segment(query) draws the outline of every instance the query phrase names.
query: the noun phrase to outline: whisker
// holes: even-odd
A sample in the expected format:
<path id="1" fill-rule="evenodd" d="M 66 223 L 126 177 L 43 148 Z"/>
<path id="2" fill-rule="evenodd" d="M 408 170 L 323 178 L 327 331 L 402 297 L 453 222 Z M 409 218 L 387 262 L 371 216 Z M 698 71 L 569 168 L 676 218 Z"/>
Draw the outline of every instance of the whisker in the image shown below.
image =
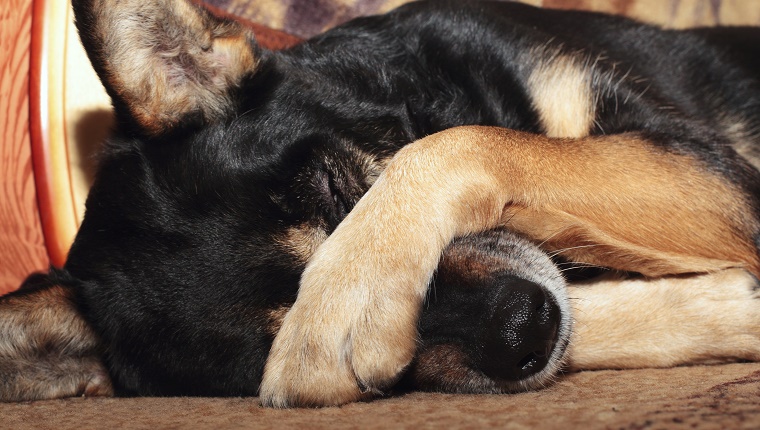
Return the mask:
<path id="1" fill-rule="evenodd" d="M 507 226 L 514 217 L 521 211 L 525 209 L 526 208 L 520 208 L 512 214 L 504 223 L 504 226 Z"/>
<path id="2" fill-rule="evenodd" d="M 553 238 L 563 230 L 561 229 L 559 229 L 557 230 L 537 245 L 539 248 L 541 247 L 547 242 Z"/>
<path id="3" fill-rule="evenodd" d="M 236 115 L 235 117 L 230 124 L 230 127 L 238 125 L 239 121 L 247 115 L 253 112 L 256 108 L 252 108 L 248 110 Z"/>
<path id="4" fill-rule="evenodd" d="M 597 265 L 593 265 L 589 264 L 590 265 L 575 265 L 570 267 L 560 268 L 559 269 L 560 273 L 562 273 L 576 269 L 584 269 L 588 268 L 601 269 L 609 269 L 606 267 Z"/>
<path id="5" fill-rule="evenodd" d="M 557 250 L 553 252 L 548 254 L 551 257 L 553 257 L 567 251 L 576 249 L 587 248 L 593 247 L 600 246 L 599 244 L 589 244 L 587 245 L 581 245 L 573 247 L 569 247 Z"/>
<path id="6" fill-rule="evenodd" d="M 590 263 L 573 261 L 563 262 L 562 261 L 560 262 L 554 263 L 558 266 L 570 266 L 578 268 L 593 268 L 608 269 L 607 267 L 594 264 Z"/>

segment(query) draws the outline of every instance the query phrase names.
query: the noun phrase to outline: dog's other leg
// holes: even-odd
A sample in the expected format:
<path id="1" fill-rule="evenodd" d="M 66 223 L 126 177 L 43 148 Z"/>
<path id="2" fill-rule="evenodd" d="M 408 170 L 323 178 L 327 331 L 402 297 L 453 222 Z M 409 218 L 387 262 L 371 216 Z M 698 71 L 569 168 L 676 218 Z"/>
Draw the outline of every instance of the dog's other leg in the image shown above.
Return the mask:
<path id="1" fill-rule="evenodd" d="M 454 237 L 504 224 L 551 249 L 562 249 L 569 259 L 652 276 L 709 271 L 741 266 L 758 275 L 760 263 L 755 243 L 759 228 L 750 195 L 694 156 L 670 151 L 635 133 L 571 139 L 560 139 L 489 127 L 460 127 L 429 136 L 402 149 L 369 191 L 311 259 L 303 275 L 296 303 L 286 316 L 269 355 L 261 388 L 262 403 L 275 406 L 341 404 L 389 386 L 411 360 L 416 347 L 416 325 L 427 286 L 443 249 Z M 737 169 L 750 168 L 737 161 Z"/>
<path id="2" fill-rule="evenodd" d="M 756 277 L 739 268 L 724 270 L 709 274 L 676 276 L 653 279 L 617 279 L 613 276 L 570 287 L 569 291 L 575 319 L 573 334 L 568 352 L 570 368 L 576 370 L 622 368 L 663 367 L 686 364 L 706 363 L 733 360 L 760 360 L 760 285 Z"/>
<path id="3" fill-rule="evenodd" d="M 108 373 L 102 361 L 102 348 L 95 334 L 80 315 L 73 298 L 73 291 L 50 280 L 49 275 L 36 274 L 29 277 L 18 291 L 0 298 L 0 401 L 25 401 L 80 396 L 112 396 L 113 390 Z"/>

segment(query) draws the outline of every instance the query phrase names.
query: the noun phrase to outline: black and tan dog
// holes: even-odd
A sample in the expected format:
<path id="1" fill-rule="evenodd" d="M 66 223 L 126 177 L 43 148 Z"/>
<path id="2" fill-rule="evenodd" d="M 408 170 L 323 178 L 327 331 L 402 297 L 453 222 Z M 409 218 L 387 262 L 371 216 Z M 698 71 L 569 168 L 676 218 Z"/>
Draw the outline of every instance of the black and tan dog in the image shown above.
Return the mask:
<path id="1" fill-rule="evenodd" d="M 358 19 L 283 52 L 260 50 L 246 30 L 181 0 L 75 0 L 74 7 L 81 39 L 114 104 L 118 124 L 101 160 L 84 221 L 64 267 L 30 277 L 20 291 L 1 300 L 0 309 L 0 398 L 11 400 L 90 394 L 158 395 L 261 395 L 264 405 L 337 405 L 387 390 L 401 378 L 419 388 L 464 392 L 505 392 L 544 386 L 565 362 L 575 368 L 661 366 L 729 359 L 760 359 L 760 303 L 755 299 L 760 265 L 760 176 L 756 167 L 760 141 L 760 30 L 747 28 L 665 31 L 616 17 L 588 13 L 541 10 L 514 3 L 441 1 L 408 5 L 386 15 Z M 622 274 L 566 285 L 561 272 L 566 262 L 610 268 Z"/>

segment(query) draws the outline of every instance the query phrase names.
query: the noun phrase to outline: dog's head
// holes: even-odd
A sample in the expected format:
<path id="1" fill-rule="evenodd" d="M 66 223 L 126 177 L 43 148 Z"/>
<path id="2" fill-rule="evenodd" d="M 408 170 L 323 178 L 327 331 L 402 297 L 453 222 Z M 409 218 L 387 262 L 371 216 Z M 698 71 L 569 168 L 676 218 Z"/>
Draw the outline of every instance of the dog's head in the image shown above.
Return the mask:
<path id="1" fill-rule="evenodd" d="M 286 76 L 283 63 L 272 60 L 271 53 L 258 48 L 250 30 L 183 0 L 73 1 L 79 35 L 94 67 L 112 100 L 116 121 L 87 202 L 87 212 L 64 268 L 77 280 L 92 321 L 105 342 L 117 386 L 129 392 L 172 394 L 164 387 L 174 386 L 177 394 L 191 392 L 255 394 L 268 348 L 283 313 L 282 306 L 293 302 L 306 260 L 365 192 L 381 167 L 382 152 L 357 146 L 352 139 L 319 127 L 321 112 L 308 105 L 309 77 Z M 181 369 L 216 369 L 191 383 Z M 140 371 L 129 371 L 134 363 L 141 363 Z"/>
<path id="2" fill-rule="evenodd" d="M 250 30 L 233 21 L 218 18 L 191 2 L 173 0 L 112 2 L 97 0 L 74 1 L 77 26 L 88 56 L 113 102 L 117 125 L 108 153 L 139 152 L 141 157 L 152 157 L 149 164 L 167 169 L 144 176 L 151 186 L 167 186 L 167 192 L 187 196 L 187 205 L 211 207 L 216 201 L 230 199 L 228 210 L 236 210 L 234 201 L 256 201 L 236 209 L 248 211 L 250 229 L 246 235 L 260 235 L 260 247 L 251 251 L 250 260 L 287 261 L 299 267 L 370 186 L 386 159 L 400 143 L 409 141 L 408 135 L 369 137 L 376 128 L 387 128 L 383 115 L 366 120 L 343 135 L 339 127 L 324 128 L 328 115 L 334 124 L 348 119 L 313 106 L 320 88 L 316 75 L 290 72 L 286 61 L 273 61 L 269 52 L 258 47 Z M 100 183 L 114 183 L 120 167 L 109 167 L 110 157 L 106 154 L 93 194 L 97 195 Z M 357 136 L 365 131 L 368 137 Z"/>
<path id="3" fill-rule="evenodd" d="M 143 393 L 172 394 L 160 388 L 171 384 L 181 393 L 225 393 L 254 394 L 268 346 L 284 313 L 279 305 L 293 303 L 306 261 L 369 188 L 386 162 L 401 146 L 419 137 L 403 99 L 392 102 L 372 99 L 372 90 L 340 87 L 342 70 L 326 70 L 309 46 L 276 55 L 258 47 L 250 31 L 236 23 L 218 18 L 185 0 L 75 0 L 74 8 L 80 36 L 92 63 L 113 102 L 117 122 L 87 202 L 87 214 L 67 261 L 66 270 L 83 283 L 83 295 L 108 349 L 112 368 L 117 369 L 118 386 Z M 216 369 L 214 376 L 200 370 L 192 385 L 184 386 L 187 369 Z M 352 98 L 357 92 L 369 95 L 366 102 Z M 222 342 L 241 343 L 247 347 L 227 348 Z M 250 324 L 264 328 L 252 334 Z M 174 363 L 171 368 L 160 367 L 164 361 Z M 151 345 L 147 338 L 161 340 Z M 143 368 L 133 371 L 134 362 Z"/>

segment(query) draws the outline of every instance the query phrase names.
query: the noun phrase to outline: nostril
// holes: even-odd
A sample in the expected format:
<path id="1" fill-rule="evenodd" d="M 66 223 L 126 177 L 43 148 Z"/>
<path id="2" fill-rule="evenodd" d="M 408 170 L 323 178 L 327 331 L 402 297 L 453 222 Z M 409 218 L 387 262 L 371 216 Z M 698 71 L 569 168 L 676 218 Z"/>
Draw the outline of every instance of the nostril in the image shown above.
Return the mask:
<path id="1" fill-rule="evenodd" d="M 532 369 L 537 365 L 539 357 L 540 358 L 536 352 L 531 352 L 524 357 L 517 363 L 517 367 L 523 372 L 528 373 L 533 373 Z"/>
<path id="2" fill-rule="evenodd" d="M 540 300 L 540 302 L 536 304 L 535 308 L 533 309 L 538 313 L 544 312 L 547 307 L 545 300 Z"/>

